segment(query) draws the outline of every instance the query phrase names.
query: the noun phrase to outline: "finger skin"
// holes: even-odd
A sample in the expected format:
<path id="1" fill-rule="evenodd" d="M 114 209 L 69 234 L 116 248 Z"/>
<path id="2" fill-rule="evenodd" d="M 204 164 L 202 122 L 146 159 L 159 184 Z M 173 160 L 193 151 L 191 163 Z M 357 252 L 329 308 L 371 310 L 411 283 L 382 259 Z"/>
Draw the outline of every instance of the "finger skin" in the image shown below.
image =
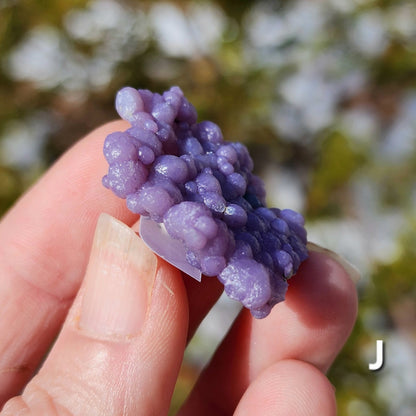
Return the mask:
<path id="1" fill-rule="evenodd" d="M 103 211 L 127 223 L 132 223 L 136 217 L 124 208 L 124 202 L 114 196 L 100 184 L 101 178 L 106 172 L 106 164 L 101 150 L 105 136 L 112 131 L 126 128 L 127 122 L 112 122 L 98 129 L 79 142 L 56 163 L 33 188 L 24 195 L 0 222 L 0 265 L 2 272 L 0 283 L 0 302 L 2 309 L 0 320 L 0 407 L 8 397 L 18 393 L 35 369 L 49 347 L 61 325 L 83 277 L 94 230 L 98 216 Z"/>
<path id="2" fill-rule="evenodd" d="M 98 215 L 102 212 L 106 212 L 129 225 L 137 218 L 124 207 L 125 201 L 117 198 L 101 185 L 101 179 L 107 171 L 107 165 L 102 150 L 104 139 L 110 132 L 126 128 L 129 124 L 118 121 L 109 123 L 94 131 L 70 149 L 58 161 L 16 204 L 2 219 L 0 226 L 0 242 L 3 248 L 0 259 L 7 272 L 44 292 L 60 299 L 73 299 L 79 287 L 88 257 L 89 250 Z"/>
<path id="3" fill-rule="evenodd" d="M 222 294 L 223 290 L 223 286 L 216 277 L 202 276 L 201 283 L 192 278 L 183 274 L 184 283 L 187 292 L 188 302 L 190 313 L 190 319 L 187 340 L 189 342 L 193 336 L 198 326 L 209 311 Z"/>
<path id="4" fill-rule="evenodd" d="M 271 366 L 261 373 L 248 388 L 238 405 L 234 416 L 249 416 L 258 414 L 264 416 L 336 416 L 336 401 L 333 387 L 325 376 L 315 367 L 305 362 L 294 360 L 283 360 Z"/>
<path id="5" fill-rule="evenodd" d="M 26 416 L 63 415 L 113 416 L 146 415 L 152 416 L 167 414 L 172 394 L 184 352 L 188 323 L 187 297 L 180 272 L 160 259 L 159 262 L 148 313 L 142 329 L 138 335 L 127 337 L 105 337 L 86 331 L 78 326 L 83 294 L 82 288 L 73 306 L 61 333 L 46 362 L 24 391 L 22 396 L 13 398 L 6 403 L 0 416 L 15 416 L 24 411 Z"/>
<path id="6" fill-rule="evenodd" d="M 310 257 L 301 267 L 297 275 L 292 278 L 286 301 L 276 305 L 268 317 L 261 320 L 254 319 L 246 309 L 239 316 L 207 367 L 202 373 L 195 387 L 180 412 L 180 416 L 219 414 L 231 414 L 250 383 L 264 370 L 275 363 L 287 359 L 294 359 L 310 363 L 323 372 L 327 370 L 350 334 L 357 314 L 357 296 L 354 284 L 342 266 L 324 253 L 311 252 Z"/>

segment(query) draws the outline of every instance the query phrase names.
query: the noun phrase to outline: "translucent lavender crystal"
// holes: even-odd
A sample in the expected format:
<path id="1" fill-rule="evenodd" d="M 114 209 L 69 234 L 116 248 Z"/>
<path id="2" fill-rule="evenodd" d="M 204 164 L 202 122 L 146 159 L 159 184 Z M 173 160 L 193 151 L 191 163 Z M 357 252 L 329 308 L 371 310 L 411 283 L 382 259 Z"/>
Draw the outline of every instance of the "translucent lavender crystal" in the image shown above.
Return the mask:
<path id="1" fill-rule="evenodd" d="M 191 270 L 198 269 L 207 276 L 216 276 L 224 284 L 225 292 L 251 310 L 252 315 L 258 319 L 268 315 L 275 304 L 283 300 L 288 286 L 287 281 L 297 270 L 301 262 L 308 257 L 303 216 L 291 210 L 265 207 L 265 193 L 262 181 L 252 173 L 253 163 L 246 147 L 240 143 L 226 142 L 219 127 L 211 121 L 197 122 L 196 110 L 184 96 L 179 87 L 173 87 L 162 95 L 148 91 L 125 87 L 117 93 L 116 108 L 121 117 L 129 121 L 132 127 L 123 132 L 112 133 L 106 139 L 104 145 L 104 155 L 109 165 L 108 173 L 103 179 L 103 184 L 121 198 L 126 198 L 129 209 L 162 225 L 170 237 L 183 244 L 183 249 L 170 250 L 186 258 L 176 260 L 175 264 L 183 264 L 186 259 Z"/>

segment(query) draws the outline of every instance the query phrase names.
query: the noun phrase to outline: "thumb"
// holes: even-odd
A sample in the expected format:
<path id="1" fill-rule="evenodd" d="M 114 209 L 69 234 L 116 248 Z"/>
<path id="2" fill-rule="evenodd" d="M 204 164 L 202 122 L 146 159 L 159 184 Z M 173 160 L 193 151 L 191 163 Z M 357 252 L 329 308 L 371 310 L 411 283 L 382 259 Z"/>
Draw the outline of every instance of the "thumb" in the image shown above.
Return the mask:
<path id="1" fill-rule="evenodd" d="M 102 214 L 98 222 L 88 268 L 81 288 L 54 347 L 39 372 L 26 387 L 22 396 L 11 399 L 2 410 L 1 416 L 20 414 L 21 410 L 26 415 L 64 414 L 77 415 L 158 415 L 167 414 L 171 397 L 184 352 L 188 322 L 188 307 L 186 294 L 180 272 L 156 257 L 130 228 L 106 214 Z"/>

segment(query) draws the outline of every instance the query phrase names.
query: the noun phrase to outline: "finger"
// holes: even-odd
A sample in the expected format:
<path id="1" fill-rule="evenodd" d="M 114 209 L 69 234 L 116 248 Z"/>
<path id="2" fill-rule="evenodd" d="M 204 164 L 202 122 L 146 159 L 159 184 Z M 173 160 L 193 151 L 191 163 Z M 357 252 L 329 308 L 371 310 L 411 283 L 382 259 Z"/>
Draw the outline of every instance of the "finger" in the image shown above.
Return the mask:
<path id="1" fill-rule="evenodd" d="M 236 416 L 249 416 L 257 414 L 264 416 L 336 416 L 336 405 L 334 389 L 326 377 L 315 367 L 305 362 L 294 360 L 283 360 L 273 365 L 260 374 L 258 378 L 250 385 L 240 401 L 234 414 Z"/>
<path id="2" fill-rule="evenodd" d="M 22 396 L 11 400 L 5 406 L 1 416 L 15 415 L 26 409 L 26 415 L 64 414 L 79 415 L 146 415 L 167 414 L 168 408 L 185 347 L 188 321 L 188 312 L 186 294 L 181 275 L 175 268 L 160 260 L 151 252 L 130 228 L 105 214 L 99 220 L 89 263 L 84 281 L 61 333 L 50 355 L 43 366 L 24 391 Z"/>
<path id="3" fill-rule="evenodd" d="M 183 274 L 185 287 L 187 292 L 189 309 L 190 313 L 189 320 L 189 326 L 187 340 L 189 342 L 201 322 L 218 299 L 223 291 L 223 286 L 216 277 L 212 277 L 202 276 L 201 282 L 196 281 L 188 276 Z"/>
<path id="4" fill-rule="evenodd" d="M 261 371 L 280 360 L 295 359 L 310 363 L 322 371 L 326 371 L 350 334 L 356 317 L 357 303 L 355 286 L 345 268 L 330 255 L 310 250 L 310 257 L 301 267 L 298 273 L 291 281 L 286 301 L 275 306 L 272 312 L 267 318 L 260 320 L 253 319 L 246 309 L 239 316 L 207 367 L 202 373 L 195 387 L 180 413 L 182 416 L 196 414 L 203 415 L 213 414 L 211 409 L 218 409 L 219 405 L 225 414 L 232 413 L 245 390 Z"/>
<path id="5" fill-rule="evenodd" d="M 130 224 L 136 218 L 124 206 L 124 202 L 114 196 L 100 184 L 101 178 L 106 172 L 106 164 L 101 150 L 105 136 L 112 131 L 126 128 L 127 122 L 112 122 L 98 129 L 79 142 L 57 162 L 31 190 L 25 194 L 0 222 L 0 265 L 2 272 L 0 283 L 0 302 L 2 309 L 0 320 L 0 405 L 11 395 L 17 393 L 31 375 L 55 336 L 77 291 L 86 266 L 91 240 L 99 213 L 104 211 Z"/>

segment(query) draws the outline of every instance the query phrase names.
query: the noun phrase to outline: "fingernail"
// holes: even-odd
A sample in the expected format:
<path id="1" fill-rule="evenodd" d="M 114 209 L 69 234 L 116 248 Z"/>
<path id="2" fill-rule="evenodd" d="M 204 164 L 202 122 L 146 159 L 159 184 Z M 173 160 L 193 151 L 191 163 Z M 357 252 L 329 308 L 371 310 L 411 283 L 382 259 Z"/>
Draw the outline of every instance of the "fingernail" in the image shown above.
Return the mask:
<path id="1" fill-rule="evenodd" d="M 333 259 L 335 261 L 340 264 L 355 284 L 360 280 L 361 274 L 356 266 L 351 263 L 340 255 L 332 251 L 322 247 L 312 242 L 307 242 L 307 250 L 315 252 L 322 253 Z"/>
<path id="2" fill-rule="evenodd" d="M 128 337 L 137 335 L 140 331 L 144 322 L 151 294 L 156 271 L 157 258 L 145 245 L 133 230 L 121 222 L 107 214 L 101 214 L 98 221 L 83 287 L 79 328 L 99 337 Z"/>

